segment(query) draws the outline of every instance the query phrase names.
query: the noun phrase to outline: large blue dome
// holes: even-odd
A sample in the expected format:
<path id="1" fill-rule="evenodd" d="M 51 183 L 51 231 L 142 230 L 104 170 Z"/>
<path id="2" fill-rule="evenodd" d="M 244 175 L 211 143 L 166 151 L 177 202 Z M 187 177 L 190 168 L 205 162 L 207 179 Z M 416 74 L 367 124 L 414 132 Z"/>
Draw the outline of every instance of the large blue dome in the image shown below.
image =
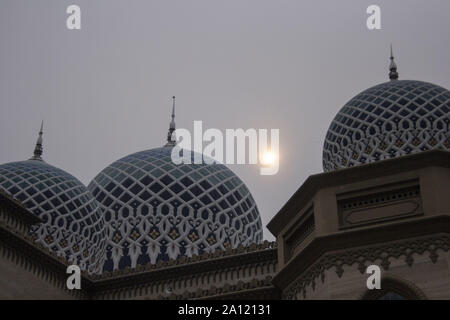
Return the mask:
<path id="1" fill-rule="evenodd" d="M 44 221 L 32 228 L 32 235 L 35 241 L 64 257 L 74 264 L 78 265 L 89 272 L 99 272 L 103 263 L 106 241 L 106 232 L 103 217 L 95 199 L 83 184 L 69 173 L 50 165 L 41 160 L 28 160 L 0 165 L 0 188 L 25 205 L 30 211 Z"/>
<path id="2" fill-rule="evenodd" d="M 450 150 L 450 92 L 446 89 L 436 85 L 420 81 L 404 80 L 398 80 L 394 80 L 374 86 L 362 92 L 346 103 L 333 120 L 326 135 L 323 151 L 323 169 L 328 171 L 400 156 L 432 149 Z"/>
<path id="3" fill-rule="evenodd" d="M 222 164 L 173 164 L 171 157 L 172 147 L 168 146 L 135 153 L 114 162 L 95 177 L 88 187 L 103 209 L 109 233 L 109 239 L 107 249 L 107 259 L 103 270 L 109 271 L 126 267 L 134 267 L 139 264 L 155 263 L 160 260 L 174 259 L 184 255 L 188 256 L 218 249 L 234 248 L 241 245 L 262 242 L 262 228 L 260 216 L 255 202 L 246 186 L 232 171 Z"/>

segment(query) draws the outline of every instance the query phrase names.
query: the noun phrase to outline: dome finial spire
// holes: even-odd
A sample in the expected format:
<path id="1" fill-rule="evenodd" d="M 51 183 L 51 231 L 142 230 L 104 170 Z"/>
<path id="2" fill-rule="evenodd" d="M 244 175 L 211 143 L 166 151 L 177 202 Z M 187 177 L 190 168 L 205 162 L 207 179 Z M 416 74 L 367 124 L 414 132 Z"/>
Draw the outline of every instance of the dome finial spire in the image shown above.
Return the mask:
<path id="1" fill-rule="evenodd" d="M 397 70 L 397 66 L 394 60 L 392 45 L 391 43 L 390 50 L 390 59 L 391 61 L 389 67 L 390 73 L 389 71 L 389 76 L 390 80 L 397 80 L 399 75 L 398 74 Z"/>
<path id="2" fill-rule="evenodd" d="M 172 137 L 174 132 L 176 128 L 175 121 L 175 96 L 172 97 L 173 102 L 171 118 L 171 121 L 169 127 L 167 138 L 167 142 L 165 146 L 175 146 L 176 144 L 176 140 Z"/>
<path id="3" fill-rule="evenodd" d="M 43 120 L 42 120 L 38 138 L 36 144 L 34 151 L 34 153 L 31 159 L 32 160 L 40 160 L 42 161 L 43 146 L 42 147 L 43 138 L 42 140 L 43 130 Z"/>

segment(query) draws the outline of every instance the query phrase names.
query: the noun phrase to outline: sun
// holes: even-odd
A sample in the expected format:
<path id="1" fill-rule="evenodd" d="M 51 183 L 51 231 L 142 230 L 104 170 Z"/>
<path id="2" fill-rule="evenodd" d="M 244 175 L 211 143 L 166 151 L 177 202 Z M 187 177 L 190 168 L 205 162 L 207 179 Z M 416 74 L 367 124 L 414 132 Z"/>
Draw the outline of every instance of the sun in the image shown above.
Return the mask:
<path id="1" fill-rule="evenodd" d="M 262 165 L 267 166 L 271 166 L 275 164 L 276 158 L 276 154 L 271 151 L 267 151 L 263 153 L 260 159 L 261 166 Z"/>

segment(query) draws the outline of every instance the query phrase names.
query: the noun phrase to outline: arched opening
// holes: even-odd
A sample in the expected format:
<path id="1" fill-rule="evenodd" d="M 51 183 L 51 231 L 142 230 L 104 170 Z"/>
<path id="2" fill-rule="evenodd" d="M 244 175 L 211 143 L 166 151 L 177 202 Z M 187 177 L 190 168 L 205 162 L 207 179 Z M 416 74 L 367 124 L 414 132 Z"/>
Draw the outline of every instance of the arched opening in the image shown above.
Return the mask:
<path id="1" fill-rule="evenodd" d="M 408 300 L 407 298 L 400 294 L 396 292 L 392 291 L 387 291 L 389 292 L 386 292 L 381 296 L 376 299 L 378 300 Z"/>
<path id="2" fill-rule="evenodd" d="M 361 299 L 366 300 L 426 300 L 427 298 L 420 288 L 419 288 L 413 283 L 409 281 L 396 277 L 388 275 L 382 278 L 381 281 L 381 289 L 366 290 L 366 292 L 362 295 Z"/>

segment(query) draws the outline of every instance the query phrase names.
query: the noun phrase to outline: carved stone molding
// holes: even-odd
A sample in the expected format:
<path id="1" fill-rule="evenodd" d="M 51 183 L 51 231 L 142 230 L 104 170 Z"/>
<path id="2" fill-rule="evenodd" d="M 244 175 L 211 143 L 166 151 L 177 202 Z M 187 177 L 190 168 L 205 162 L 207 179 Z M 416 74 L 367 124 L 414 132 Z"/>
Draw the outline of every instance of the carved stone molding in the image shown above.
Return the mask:
<path id="1" fill-rule="evenodd" d="M 423 214 L 422 201 L 420 197 L 420 188 L 418 178 L 413 181 L 398 183 L 393 187 L 380 186 L 365 195 L 352 195 L 352 192 L 347 194 L 346 199 L 342 199 L 338 194 L 337 198 L 339 219 L 339 229 L 346 229 L 408 217 L 415 216 Z"/>
<path id="2" fill-rule="evenodd" d="M 111 279 L 106 281 L 95 281 L 93 289 L 93 299 L 125 299 L 129 297 L 149 297 L 156 298 L 160 295 L 177 294 L 183 294 L 183 292 L 192 291 L 196 288 L 209 289 L 213 284 L 222 283 L 227 283 L 230 285 L 235 285 L 245 279 L 256 279 L 259 281 L 264 279 L 268 276 L 272 277 L 276 271 L 276 251 L 272 249 L 257 257 L 248 259 L 244 256 L 256 253 L 248 253 L 243 255 L 207 261 L 202 261 L 200 265 L 195 264 L 178 267 L 169 267 L 165 269 L 145 272 L 141 274 L 131 275 L 128 277 Z M 228 262 L 224 259 L 233 259 Z"/>
<path id="3" fill-rule="evenodd" d="M 221 287 L 212 286 L 207 289 L 199 289 L 194 292 L 187 291 L 181 294 L 160 295 L 157 299 L 166 300 L 175 300 L 198 299 L 228 299 L 240 297 L 240 298 L 245 297 L 249 299 L 253 299 L 265 297 L 271 299 L 275 298 L 278 294 L 277 289 L 271 285 L 272 276 L 267 276 L 266 278 L 261 280 L 255 279 L 246 282 L 240 281 L 236 284 L 233 285 L 227 284 Z"/>
<path id="4" fill-rule="evenodd" d="M 194 255 L 191 257 L 183 256 L 177 259 L 165 261 L 160 261 L 155 264 L 149 263 L 146 265 L 139 265 L 135 268 L 125 268 L 121 270 L 116 270 L 112 272 L 104 272 L 100 275 L 93 274 L 88 276 L 93 280 L 105 280 L 126 275 L 130 275 L 142 273 L 147 271 L 160 270 L 170 267 L 182 266 L 194 263 L 206 261 L 219 258 L 236 256 L 237 255 L 256 252 L 265 250 L 276 249 L 276 242 L 270 242 L 266 240 L 260 244 L 253 244 L 246 246 L 241 245 L 235 249 L 217 250 L 211 253 L 206 252 L 200 255 Z"/>
<path id="5" fill-rule="evenodd" d="M 417 254 L 422 255 L 428 252 L 430 261 L 435 264 L 439 256 L 438 249 L 446 252 L 450 250 L 450 235 L 446 234 L 431 236 L 405 240 L 401 241 L 395 241 L 384 244 L 368 246 L 363 248 L 358 248 L 342 251 L 337 251 L 325 254 L 288 286 L 283 292 L 283 299 L 294 299 L 299 292 L 306 298 L 306 287 L 311 285 L 313 290 L 315 290 L 316 282 L 319 277 L 323 284 L 325 280 L 325 271 L 335 267 L 336 274 L 340 278 L 344 275 L 344 265 L 351 266 L 357 264 L 358 270 L 363 274 L 369 264 L 377 263 L 385 270 L 389 270 L 390 263 L 389 259 L 399 259 L 403 257 L 405 262 L 408 266 L 412 266 L 414 262 L 413 254 Z"/>

